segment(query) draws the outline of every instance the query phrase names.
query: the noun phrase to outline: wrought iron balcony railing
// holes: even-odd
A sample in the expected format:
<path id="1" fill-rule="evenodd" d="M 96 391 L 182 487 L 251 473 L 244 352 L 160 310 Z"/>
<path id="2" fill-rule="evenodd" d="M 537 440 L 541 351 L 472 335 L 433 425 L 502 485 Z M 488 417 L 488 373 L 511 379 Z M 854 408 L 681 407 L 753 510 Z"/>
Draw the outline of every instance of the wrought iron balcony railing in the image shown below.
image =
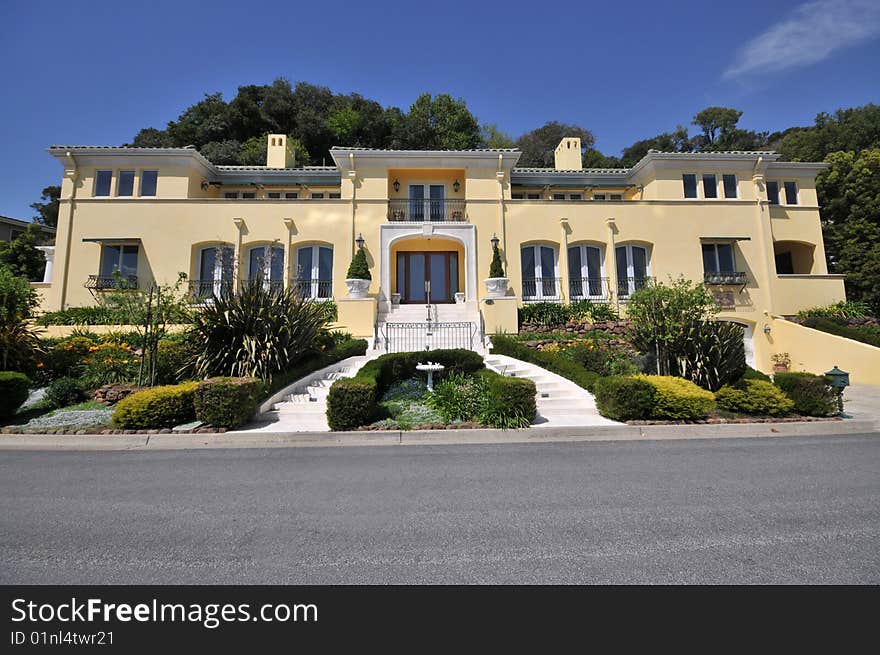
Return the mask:
<path id="1" fill-rule="evenodd" d="M 536 300 L 546 300 L 551 301 L 560 299 L 561 278 L 543 277 L 541 278 L 524 278 L 522 281 L 522 294 L 523 300 L 535 301 Z"/>
<path id="2" fill-rule="evenodd" d="M 741 286 L 747 284 L 747 276 L 745 272 L 704 272 L 704 283 L 708 285 L 720 285 Z"/>
<path id="3" fill-rule="evenodd" d="M 118 275 L 111 276 L 89 275 L 87 280 L 84 285 L 87 289 L 96 291 L 125 290 L 136 289 L 138 285 L 138 279 L 136 275 L 130 275 L 126 276 Z"/>
<path id="4" fill-rule="evenodd" d="M 328 299 L 332 298 L 332 279 L 314 278 L 299 278 L 293 281 L 295 293 L 300 297 L 304 299 Z"/>
<path id="5" fill-rule="evenodd" d="M 409 199 L 393 199 L 388 201 L 388 207 L 387 220 L 393 222 L 422 222 L 465 221 L 465 200 Z"/>
<path id="6" fill-rule="evenodd" d="M 244 279 L 240 280 L 240 288 L 244 288 L 252 284 L 261 284 L 267 291 L 274 292 L 279 292 L 283 289 L 284 285 L 282 280 L 269 280 L 258 278 L 254 278 L 252 279 Z"/>
<path id="7" fill-rule="evenodd" d="M 595 278 L 571 278 L 569 281 L 569 297 L 573 300 L 582 300 L 605 301 L 609 299 L 608 277 L 597 277 Z"/>
<path id="8" fill-rule="evenodd" d="M 216 297 L 223 297 L 229 295 L 233 292 L 233 280 L 229 279 L 225 280 L 216 280 L 209 279 L 205 280 L 192 280 L 189 282 L 190 296 L 195 301 L 202 301 Z"/>
<path id="9" fill-rule="evenodd" d="M 634 292 L 647 287 L 652 283 L 653 278 L 649 277 L 628 277 L 626 278 L 619 278 L 617 284 L 617 295 L 619 299 L 626 299 Z"/>

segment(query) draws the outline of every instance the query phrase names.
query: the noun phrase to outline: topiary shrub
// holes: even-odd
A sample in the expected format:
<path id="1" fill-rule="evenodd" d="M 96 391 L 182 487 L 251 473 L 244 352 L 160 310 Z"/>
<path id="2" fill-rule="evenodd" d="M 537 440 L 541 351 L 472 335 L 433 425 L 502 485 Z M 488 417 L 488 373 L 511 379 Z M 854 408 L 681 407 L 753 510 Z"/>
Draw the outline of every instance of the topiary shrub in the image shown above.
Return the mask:
<path id="1" fill-rule="evenodd" d="M 83 401 L 86 397 L 79 380 L 69 377 L 61 377 L 50 383 L 47 387 L 45 397 L 54 407 L 59 408 L 76 404 Z"/>
<path id="2" fill-rule="evenodd" d="M 792 412 L 794 408 L 794 403 L 781 389 L 770 382 L 756 379 L 745 379 L 735 384 L 725 386 L 715 393 L 716 402 L 719 408 L 729 411 L 762 416 L 783 416 Z"/>
<path id="3" fill-rule="evenodd" d="M 265 384 L 257 378 L 235 378 L 225 377 L 207 379 L 199 383 L 194 396 L 195 418 L 214 427 L 237 428 L 248 422 L 255 413 Z"/>
<path id="4" fill-rule="evenodd" d="M 9 371 L 0 371 L 0 418 L 7 418 L 12 416 L 16 411 L 28 398 L 30 382 L 27 376 L 21 373 Z"/>
<path id="5" fill-rule="evenodd" d="M 176 385 L 155 387 L 132 394 L 118 402 L 112 420 L 114 427 L 128 429 L 153 429 L 170 428 L 195 420 L 194 396 L 199 383 L 194 381 Z"/>
<path id="6" fill-rule="evenodd" d="M 362 425 L 369 423 L 376 410 L 377 390 L 375 379 L 354 378 L 337 380 L 330 388 L 327 399 L 327 418 L 330 429 L 335 431 L 344 430 L 352 430 Z"/>
<path id="7" fill-rule="evenodd" d="M 488 382 L 478 415 L 478 419 L 483 424 L 502 429 L 514 429 L 527 427 L 534 421 L 536 414 L 536 387 L 533 381 L 527 379 L 501 376 L 487 371 L 481 375 Z"/>
<path id="8" fill-rule="evenodd" d="M 489 278 L 505 278 L 500 251 L 497 244 L 493 244 L 493 256 L 490 265 Z"/>
<path id="9" fill-rule="evenodd" d="M 826 377 L 804 372 L 782 372 L 774 374 L 774 384 L 783 390 L 794 403 L 794 408 L 797 413 L 809 416 L 816 416 L 821 417 L 836 414 L 838 410 L 837 395 Z"/>
<path id="10" fill-rule="evenodd" d="M 679 420 L 696 420 L 704 418 L 715 408 L 715 398 L 713 393 L 684 378 L 669 376 L 658 376 L 638 375 L 636 379 L 644 380 L 655 388 L 654 406 L 651 418 Z"/>
<path id="11" fill-rule="evenodd" d="M 594 391 L 597 408 L 601 415 L 613 420 L 621 421 L 646 419 L 651 417 L 654 409 L 656 392 L 655 388 L 644 380 L 636 377 L 622 376 L 599 378 L 596 382 Z"/>
<path id="12" fill-rule="evenodd" d="M 359 248 L 351 262 L 347 272 L 347 279 L 372 280 L 364 249 Z"/>

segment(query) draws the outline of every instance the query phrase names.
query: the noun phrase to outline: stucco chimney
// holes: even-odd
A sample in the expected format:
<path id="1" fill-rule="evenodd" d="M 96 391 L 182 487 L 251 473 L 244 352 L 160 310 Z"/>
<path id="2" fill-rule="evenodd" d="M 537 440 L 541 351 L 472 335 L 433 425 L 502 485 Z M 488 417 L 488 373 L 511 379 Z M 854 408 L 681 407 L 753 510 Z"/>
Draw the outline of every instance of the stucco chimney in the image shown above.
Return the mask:
<path id="1" fill-rule="evenodd" d="M 564 137 L 555 150 L 555 170 L 582 170 L 581 147 L 581 141 L 579 137 Z"/>
<path id="2" fill-rule="evenodd" d="M 275 168 L 277 169 L 294 167 L 294 153 L 289 143 L 287 135 L 281 134 L 269 134 L 267 137 L 267 157 L 266 166 L 269 168 Z"/>

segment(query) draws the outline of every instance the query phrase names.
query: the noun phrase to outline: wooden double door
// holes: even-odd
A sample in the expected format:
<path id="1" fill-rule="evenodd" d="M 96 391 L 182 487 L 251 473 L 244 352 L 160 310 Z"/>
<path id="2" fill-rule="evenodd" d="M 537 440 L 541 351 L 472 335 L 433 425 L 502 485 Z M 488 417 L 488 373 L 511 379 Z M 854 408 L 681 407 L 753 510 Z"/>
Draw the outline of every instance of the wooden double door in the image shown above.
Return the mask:
<path id="1" fill-rule="evenodd" d="M 397 253 L 397 291 L 400 295 L 402 303 L 452 303 L 459 288 L 458 253 L 453 251 L 441 251 L 425 252 L 410 251 Z"/>

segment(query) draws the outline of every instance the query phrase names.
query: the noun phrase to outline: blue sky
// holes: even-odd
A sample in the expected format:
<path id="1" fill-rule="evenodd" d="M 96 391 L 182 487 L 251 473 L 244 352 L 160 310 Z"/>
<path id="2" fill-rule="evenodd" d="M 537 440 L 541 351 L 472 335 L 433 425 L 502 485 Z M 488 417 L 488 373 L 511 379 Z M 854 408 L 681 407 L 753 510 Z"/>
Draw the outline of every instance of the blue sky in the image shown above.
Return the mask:
<path id="1" fill-rule="evenodd" d="M 0 214 L 27 219 L 42 187 L 59 181 L 62 169 L 44 150 L 51 144 L 122 144 L 144 126 L 161 127 L 207 92 L 221 91 L 228 100 L 242 84 L 267 83 L 280 76 L 328 86 L 336 92 L 354 92 L 406 110 L 420 92 L 447 93 L 463 98 L 481 122 L 493 122 L 515 137 L 552 119 L 581 124 L 594 132 L 598 149 L 613 155 L 634 141 L 687 123 L 698 110 L 713 104 L 743 109 L 742 127 L 765 130 L 811 124 L 817 112 L 879 101 L 877 71 L 880 66 L 880 2 L 876 0 L 775 0 L 728 2 L 506 2 L 446 0 L 442 3 L 320 2 L 139 2 L 0 0 L 0 58 L 4 95 L 0 105 Z"/>

